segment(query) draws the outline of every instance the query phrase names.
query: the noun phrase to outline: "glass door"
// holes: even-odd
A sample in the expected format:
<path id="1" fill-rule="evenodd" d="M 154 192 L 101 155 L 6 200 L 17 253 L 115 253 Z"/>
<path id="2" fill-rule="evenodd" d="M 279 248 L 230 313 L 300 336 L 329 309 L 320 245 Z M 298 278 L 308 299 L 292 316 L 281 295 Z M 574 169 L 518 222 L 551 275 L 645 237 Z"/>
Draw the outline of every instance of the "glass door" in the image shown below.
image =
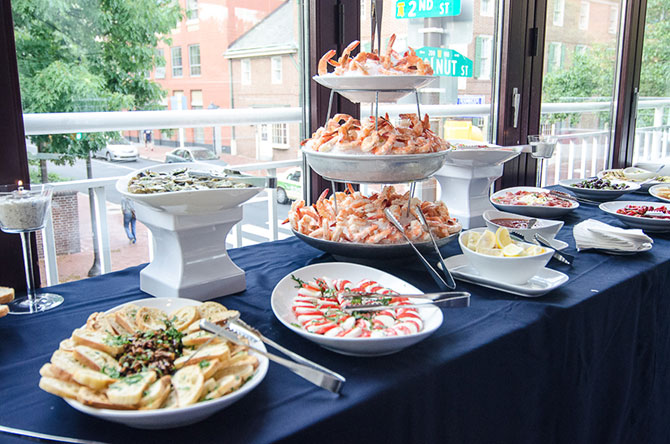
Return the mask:
<path id="1" fill-rule="evenodd" d="M 547 0 L 540 127 L 541 133 L 555 136 L 557 140 L 554 156 L 541 167 L 541 185 L 552 185 L 563 179 L 590 177 L 607 168 L 613 131 L 613 105 L 617 87 L 616 76 L 620 51 L 619 41 L 621 16 L 624 4 L 623 0 Z"/>
<path id="2" fill-rule="evenodd" d="M 663 164 L 670 162 L 670 78 L 668 74 L 670 67 L 670 0 L 648 0 L 647 5 L 641 66 L 639 88 L 637 92 L 637 111 L 634 142 L 633 164 L 649 170 L 657 171 Z M 658 172 L 670 177 L 670 167 Z"/>

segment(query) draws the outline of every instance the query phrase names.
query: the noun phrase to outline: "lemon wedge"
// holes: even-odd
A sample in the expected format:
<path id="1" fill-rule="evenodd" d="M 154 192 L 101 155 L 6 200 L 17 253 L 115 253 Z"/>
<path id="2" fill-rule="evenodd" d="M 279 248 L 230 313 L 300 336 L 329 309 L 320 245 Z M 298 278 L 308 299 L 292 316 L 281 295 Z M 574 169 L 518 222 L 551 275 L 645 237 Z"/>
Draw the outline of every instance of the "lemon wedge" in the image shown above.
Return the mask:
<path id="1" fill-rule="evenodd" d="M 479 233 L 475 232 L 469 232 L 466 241 L 466 246 L 471 250 L 476 250 L 477 243 L 479 240 L 481 236 Z"/>
<path id="2" fill-rule="evenodd" d="M 492 231 L 485 230 L 481 235 L 476 245 L 475 251 L 481 254 L 483 250 L 487 250 L 495 248 L 496 244 L 496 237 Z"/>
<path id="3" fill-rule="evenodd" d="M 542 254 L 546 252 L 545 248 L 538 246 L 534 245 L 529 247 L 525 250 L 524 255 L 529 256 L 533 256 Z"/>
<path id="4" fill-rule="evenodd" d="M 501 257 L 503 256 L 503 251 L 499 249 L 495 248 L 484 248 L 480 250 L 478 248 L 477 253 L 478 253 L 490 256 L 494 256 Z"/>
<path id="5" fill-rule="evenodd" d="M 502 249 L 502 255 L 506 257 L 517 257 L 521 255 L 524 251 L 524 248 L 521 247 L 513 243 L 511 243 L 507 245 Z"/>
<path id="6" fill-rule="evenodd" d="M 496 243 L 499 249 L 503 249 L 512 243 L 508 229 L 504 227 L 499 227 L 495 233 Z"/>

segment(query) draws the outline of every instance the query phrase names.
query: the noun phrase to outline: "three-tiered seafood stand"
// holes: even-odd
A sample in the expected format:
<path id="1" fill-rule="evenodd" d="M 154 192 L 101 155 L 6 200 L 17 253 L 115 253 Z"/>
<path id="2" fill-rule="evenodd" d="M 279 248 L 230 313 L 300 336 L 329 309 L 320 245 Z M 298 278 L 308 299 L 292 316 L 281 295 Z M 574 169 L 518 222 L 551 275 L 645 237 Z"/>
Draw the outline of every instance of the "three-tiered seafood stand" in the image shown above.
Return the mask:
<path id="1" fill-rule="evenodd" d="M 157 297 L 184 298 L 206 300 L 239 292 L 246 288 L 245 272 L 236 265 L 227 254 L 226 237 L 233 226 L 242 220 L 243 210 L 241 204 L 265 189 L 276 186 L 276 179 L 243 175 L 211 165 L 192 163 L 178 163 L 145 168 L 121 178 L 116 185 L 117 190 L 125 197 L 133 201 L 137 219 L 149 228 L 153 238 L 153 257 L 149 265 L 140 272 L 140 290 Z M 129 184 L 133 178 L 150 170 L 156 172 L 170 172 L 184 168 L 244 183 L 249 186 L 239 188 L 203 189 L 142 194 L 136 194 L 129 191 Z"/>

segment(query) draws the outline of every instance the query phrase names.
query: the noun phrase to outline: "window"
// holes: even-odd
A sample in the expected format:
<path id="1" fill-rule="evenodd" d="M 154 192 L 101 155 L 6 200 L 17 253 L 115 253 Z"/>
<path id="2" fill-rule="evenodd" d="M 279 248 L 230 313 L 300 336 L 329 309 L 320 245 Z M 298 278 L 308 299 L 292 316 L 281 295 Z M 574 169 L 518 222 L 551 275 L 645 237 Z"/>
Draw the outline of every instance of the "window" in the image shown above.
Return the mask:
<path id="1" fill-rule="evenodd" d="M 278 146 L 288 146 L 288 126 L 284 122 L 279 124 L 272 124 L 272 141 L 273 145 Z"/>
<path id="2" fill-rule="evenodd" d="M 242 59 L 241 62 L 241 83 L 244 85 L 250 85 L 251 83 L 251 66 L 250 59 Z"/>
<path id="3" fill-rule="evenodd" d="M 200 44 L 192 45 L 188 46 L 189 52 L 189 60 L 190 76 L 200 76 L 201 74 Z"/>
<path id="4" fill-rule="evenodd" d="M 203 109 L 203 94 L 201 90 L 192 90 L 191 93 L 191 109 Z"/>
<path id="5" fill-rule="evenodd" d="M 268 125 L 266 124 L 261 124 L 260 127 L 260 139 L 265 142 L 268 141 Z"/>
<path id="6" fill-rule="evenodd" d="M 271 78 L 273 84 L 282 84 L 282 56 L 275 56 L 271 58 Z"/>
<path id="7" fill-rule="evenodd" d="M 492 57 L 492 36 L 481 35 L 476 37 L 475 44 L 475 57 L 474 76 L 479 79 L 491 79 L 492 65 L 491 61 Z"/>
<path id="8" fill-rule="evenodd" d="M 618 26 L 618 9 L 616 6 L 612 6 L 611 8 L 610 6 L 609 26 L 608 31 L 610 34 L 616 34 Z"/>
<path id="9" fill-rule="evenodd" d="M 366 2 L 370 0 L 360 0 L 360 12 L 361 20 L 366 20 L 364 19 L 368 18 L 366 14 Z"/>
<path id="10" fill-rule="evenodd" d="M 186 109 L 186 105 L 184 101 L 184 94 L 182 90 L 174 90 L 173 93 L 173 99 L 171 99 L 171 110 L 179 110 Z"/>
<path id="11" fill-rule="evenodd" d="M 549 53 L 547 63 L 547 68 L 546 72 L 548 73 L 556 71 L 562 69 L 563 65 L 563 44 L 560 42 L 551 42 L 549 45 Z"/>
<path id="12" fill-rule="evenodd" d="M 576 45 L 575 50 L 575 54 L 580 55 L 585 55 L 588 48 L 588 46 L 584 45 Z"/>
<path id="13" fill-rule="evenodd" d="M 494 12 L 493 8 L 494 4 L 494 0 L 480 0 L 480 15 L 483 16 L 492 17 Z"/>
<path id="14" fill-rule="evenodd" d="M 158 49 L 157 52 L 158 52 L 155 71 L 155 78 L 158 79 L 164 79 L 165 77 L 166 72 L 164 55 L 165 53 L 164 49 Z"/>
<path id="15" fill-rule="evenodd" d="M 587 30 L 588 28 L 589 21 L 590 3 L 587 1 L 582 1 L 580 6 L 579 25 L 579 30 Z"/>
<path id="16" fill-rule="evenodd" d="M 183 77 L 182 56 L 182 51 L 181 47 L 172 47 L 171 50 L 172 72 L 172 77 Z"/>
<path id="17" fill-rule="evenodd" d="M 563 26 L 564 20 L 565 4 L 565 0 L 554 0 L 553 19 L 553 26 Z"/>
<path id="18" fill-rule="evenodd" d="M 198 18 L 198 1 L 196 0 L 187 0 L 186 8 L 186 12 L 187 20 L 197 20 Z"/>

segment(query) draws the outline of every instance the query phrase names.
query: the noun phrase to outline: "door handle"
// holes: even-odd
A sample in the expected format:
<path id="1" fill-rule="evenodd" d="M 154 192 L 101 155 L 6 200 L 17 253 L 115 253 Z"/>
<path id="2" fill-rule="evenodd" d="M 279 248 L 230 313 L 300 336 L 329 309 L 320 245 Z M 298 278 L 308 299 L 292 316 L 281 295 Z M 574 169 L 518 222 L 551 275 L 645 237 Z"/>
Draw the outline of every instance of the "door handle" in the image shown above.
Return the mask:
<path id="1" fill-rule="evenodd" d="M 518 88 L 513 88 L 512 100 L 513 116 L 513 128 L 517 128 L 518 126 L 519 109 L 520 105 L 521 95 L 518 90 Z"/>

